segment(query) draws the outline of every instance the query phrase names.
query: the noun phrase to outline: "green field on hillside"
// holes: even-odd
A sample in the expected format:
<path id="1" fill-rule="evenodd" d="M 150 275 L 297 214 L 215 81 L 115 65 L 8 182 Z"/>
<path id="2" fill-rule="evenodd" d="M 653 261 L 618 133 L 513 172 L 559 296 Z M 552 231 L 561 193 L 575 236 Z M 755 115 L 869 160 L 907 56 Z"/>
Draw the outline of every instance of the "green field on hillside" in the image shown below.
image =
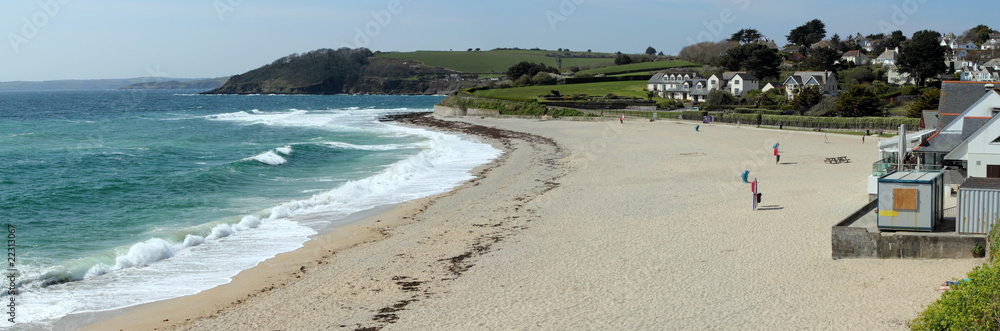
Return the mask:
<path id="1" fill-rule="evenodd" d="M 558 53 L 570 56 L 583 56 L 587 54 L 594 56 L 609 56 L 602 58 L 584 58 L 562 57 L 562 68 L 568 68 L 574 66 L 594 65 L 613 61 L 610 54 L 600 53 L 570 52 L 515 50 L 498 50 L 496 51 L 468 52 L 464 51 L 425 51 L 381 53 L 375 55 L 380 58 L 394 58 L 418 61 L 427 66 L 440 67 L 468 73 L 504 73 L 511 67 L 523 61 L 535 63 L 542 63 L 549 66 L 556 66 L 556 58 L 546 56 L 546 54 Z"/>
<path id="2" fill-rule="evenodd" d="M 642 81 L 623 81 L 619 82 L 608 82 L 562 85 L 550 85 L 500 89 L 482 90 L 474 93 L 480 96 L 501 98 L 511 100 L 521 100 L 536 99 L 541 95 L 547 95 L 553 90 L 559 91 L 561 95 L 567 96 L 577 94 L 584 94 L 590 96 L 604 96 L 612 92 L 615 96 L 635 97 L 646 98 L 647 94 L 644 90 L 646 87 L 646 82 Z"/>
<path id="3" fill-rule="evenodd" d="M 611 66 L 580 71 L 580 73 L 584 73 L 596 75 L 599 74 L 611 75 L 625 73 L 631 73 L 643 71 L 651 71 L 662 70 L 672 68 L 694 66 L 701 66 L 698 64 L 682 60 L 666 60 L 664 61 L 659 61 L 639 63 L 625 65 Z"/>

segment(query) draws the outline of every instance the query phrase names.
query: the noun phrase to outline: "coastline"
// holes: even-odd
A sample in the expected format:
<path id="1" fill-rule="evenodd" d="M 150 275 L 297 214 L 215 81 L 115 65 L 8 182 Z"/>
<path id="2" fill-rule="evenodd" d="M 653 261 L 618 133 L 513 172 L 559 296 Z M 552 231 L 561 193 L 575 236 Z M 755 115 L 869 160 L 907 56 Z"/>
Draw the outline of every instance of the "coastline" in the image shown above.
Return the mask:
<path id="1" fill-rule="evenodd" d="M 123 315 L 91 325 L 86 329 L 258 329 L 265 328 L 358 330 L 367 328 L 434 329 L 638 329 L 718 327 L 723 328 L 859 328 L 898 329 L 941 294 L 933 290 L 942 281 L 963 275 L 982 260 L 833 260 L 830 254 L 829 227 L 867 200 L 865 177 L 876 157 L 874 144 L 863 145 L 856 137 L 705 124 L 697 134 L 692 123 L 661 121 L 653 123 L 583 122 L 464 118 L 441 125 L 465 128 L 469 123 L 498 128 L 494 143 L 503 145 L 504 156 L 477 172 L 477 178 L 450 192 L 404 204 L 311 241 L 303 248 L 274 258 L 237 276 L 232 283 L 192 296 L 131 308 Z M 761 179 L 764 209 L 752 212 L 737 174 L 745 168 Z M 822 156 L 846 155 L 855 162 L 834 166 L 822 164 Z M 780 140 L 784 163 L 776 164 L 768 148 Z"/>
<path id="2" fill-rule="evenodd" d="M 171 329 L 180 328 L 203 319 L 210 319 L 225 311 L 260 295 L 289 285 L 300 279 L 312 269 L 330 262 L 340 252 L 362 245 L 381 241 L 391 237 L 394 229 L 415 223 L 417 216 L 440 198 L 453 195 L 469 187 L 479 186 L 478 181 L 487 173 L 503 164 L 509 153 L 515 150 L 510 143 L 510 138 L 521 134 L 494 130 L 483 130 L 479 127 L 454 128 L 410 116 L 400 116 L 393 119 L 398 123 L 473 136 L 504 152 L 498 159 L 472 170 L 476 178 L 446 193 L 373 209 L 352 214 L 340 223 L 348 223 L 316 235 L 297 250 L 280 254 L 234 276 L 231 282 L 192 295 L 128 307 L 111 311 L 74 314 L 63 318 L 55 324 L 57 329 L 107 330 L 112 329 L 135 330 Z M 297 221 L 316 221 L 311 219 L 298 219 Z"/>

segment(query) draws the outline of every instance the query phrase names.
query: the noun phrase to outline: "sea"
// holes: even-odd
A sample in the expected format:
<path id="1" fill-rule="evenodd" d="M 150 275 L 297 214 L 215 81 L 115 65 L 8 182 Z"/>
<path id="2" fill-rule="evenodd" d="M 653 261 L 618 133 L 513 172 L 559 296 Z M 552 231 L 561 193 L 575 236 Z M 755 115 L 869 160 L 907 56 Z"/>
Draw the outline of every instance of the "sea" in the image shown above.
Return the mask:
<path id="1" fill-rule="evenodd" d="M 282 252 L 298 249 L 311 237 L 351 221 L 349 215 L 445 192 L 472 178 L 470 170 L 497 158 L 502 152 L 474 138 L 379 121 L 385 115 L 429 111 L 442 96 L 386 96 L 352 95 L 302 96 L 278 95 L 199 95 L 199 91 L 105 90 L 89 91 L 0 91 L 0 226 L 6 226 L 8 255 L 0 300 L 4 313 L 0 328 L 48 329 L 54 321 L 70 314 L 107 311 L 196 293 L 227 283 L 234 275 Z"/>

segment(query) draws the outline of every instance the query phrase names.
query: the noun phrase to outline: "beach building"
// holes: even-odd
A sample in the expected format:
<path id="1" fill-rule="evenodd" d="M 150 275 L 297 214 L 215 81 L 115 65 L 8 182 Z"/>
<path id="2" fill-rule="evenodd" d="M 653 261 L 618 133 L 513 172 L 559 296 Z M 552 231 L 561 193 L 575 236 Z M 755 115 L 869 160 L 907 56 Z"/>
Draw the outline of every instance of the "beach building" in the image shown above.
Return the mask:
<path id="1" fill-rule="evenodd" d="M 833 71 L 799 71 L 788 77 L 783 83 L 789 100 L 793 100 L 803 88 L 810 86 L 815 86 L 819 87 L 820 91 L 823 95 L 837 95 L 839 90 L 839 85 Z"/>
<path id="2" fill-rule="evenodd" d="M 943 218 L 944 202 L 943 172 L 921 172 L 899 171 L 885 175 L 878 179 L 878 208 L 877 225 L 879 229 L 893 230 L 933 231 Z"/>
<path id="3" fill-rule="evenodd" d="M 964 234 L 985 234 L 995 225 L 1000 215 L 1000 178 L 984 178 L 972 177 L 960 186 L 958 197 L 958 209 L 956 223 L 956 232 Z"/>
<path id="4" fill-rule="evenodd" d="M 905 172 L 928 172 L 941 174 L 942 194 L 950 193 L 960 195 L 956 218 L 956 233 L 979 233 L 993 224 L 987 219 L 994 216 L 982 214 L 984 210 L 1000 209 L 1000 193 L 992 193 L 999 185 L 993 185 L 1000 180 L 1000 115 L 1000 89 L 996 89 L 998 83 L 945 81 L 942 85 L 941 99 L 938 111 L 925 111 L 923 121 L 926 129 L 910 134 L 904 134 L 905 139 L 901 139 L 903 146 L 896 139 L 880 142 L 879 146 L 882 159 L 873 165 L 873 174 L 869 178 L 869 194 L 878 197 L 880 209 L 886 203 L 880 199 L 888 199 L 883 179 L 888 175 Z M 898 227 L 897 223 L 890 223 L 887 227 Z M 924 230 L 920 224 L 916 229 Z M 905 161 L 900 164 L 900 157 Z"/>
<path id="5" fill-rule="evenodd" d="M 983 142 L 981 138 L 993 132 L 990 128 L 995 126 L 1000 129 L 994 117 L 1000 110 L 1000 93 L 994 90 L 994 84 L 986 83 L 946 81 L 942 85 L 942 93 L 938 111 L 925 111 L 923 121 L 925 128 L 916 132 L 905 134 L 904 146 L 900 147 L 895 138 L 879 142 L 880 160 L 874 163 L 872 174 L 869 178 L 869 194 L 873 196 L 877 195 L 877 178 L 893 171 L 939 171 L 944 173 L 945 184 L 955 190 L 970 176 L 985 177 L 986 166 L 990 164 L 1000 165 L 1000 160 L 993 164 L 992 153 L 1000 154 L 1000 150 L 995 151 L 982 144 L 989 144 L 993 141 Z M 899 153 L 900 148 L 905 152 L 903 168 L 899 168 Z M 970 163 L 969 147 L 974 152 Z M 973 172 L 970 167 L 977 167 Z"/>

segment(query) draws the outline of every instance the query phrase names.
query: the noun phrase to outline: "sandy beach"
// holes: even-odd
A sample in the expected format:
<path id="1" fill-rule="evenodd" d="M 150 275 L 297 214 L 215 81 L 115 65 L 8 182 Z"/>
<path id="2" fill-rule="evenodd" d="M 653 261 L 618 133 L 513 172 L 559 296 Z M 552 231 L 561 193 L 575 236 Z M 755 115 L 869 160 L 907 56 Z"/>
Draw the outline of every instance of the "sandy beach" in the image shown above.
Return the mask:
<path id="1" fill-rule="evenodd" d="M 500 160 L 476 170 L 478 178 L 449 193 L 388 208 L 314 239 L 298 250 L 280 255 L 238 275 L 232 283 L 191 296 L 134 307 L 117 316 L 86 327 L 91 330 L 571 330 L 760 329 L 906 329 L 906 322 L 941 295 L 934 289 L 944 281 L 963 276 L 984 260 L 891 260 L 831 258 L 831 227 L 867 202 L 866 181 L 878 156 L 876 139 L 819 133 L 704 124 L 695 132 L 696 123 L 631 119 L 588 122 L 466 118 L 445 120 L 471 134 L 477 134 L 507 152 Z M 762 208 L 752 211 L 750 187 L 739 180 L 744 169 L 760 181 Z M 851 163 L 825 164 L 824 157 L 847 156 Z M 781 162 L 776 163 L 770 147 L 780 142 Z"/>

